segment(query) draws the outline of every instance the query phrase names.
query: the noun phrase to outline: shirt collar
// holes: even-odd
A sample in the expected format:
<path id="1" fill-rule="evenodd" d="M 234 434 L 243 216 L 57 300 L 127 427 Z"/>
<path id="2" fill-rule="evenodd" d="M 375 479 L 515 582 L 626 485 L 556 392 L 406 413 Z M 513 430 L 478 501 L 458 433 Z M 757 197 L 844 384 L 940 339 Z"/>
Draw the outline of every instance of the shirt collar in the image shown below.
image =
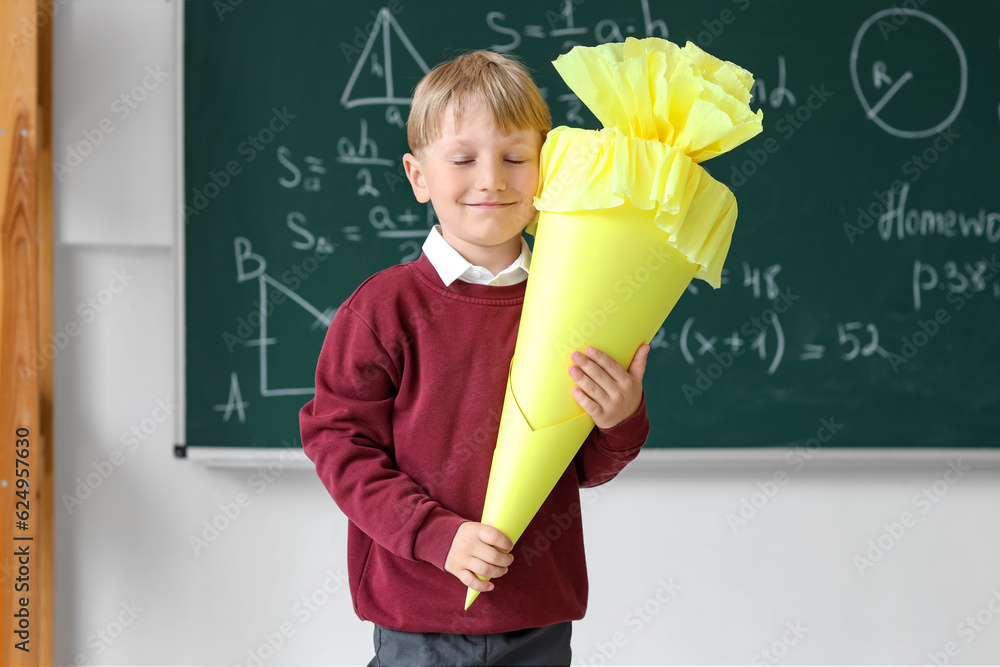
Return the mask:
<path id="1" fill-rule="evenodd" d="M 422 247 L 424 253 L 441 278 L 443 283 L 448 287 L 456 280 L 485 285 L 512 285 L 526 280 L 529 269 L 531 252 L 525 240 L 521 237 L 521 252 L 518 258 L 509 266 L 494 276 L 488 269 L 471 264 L 445 240 L 441 232 L 440 225 L 436 225 L 430 232 Z"/>

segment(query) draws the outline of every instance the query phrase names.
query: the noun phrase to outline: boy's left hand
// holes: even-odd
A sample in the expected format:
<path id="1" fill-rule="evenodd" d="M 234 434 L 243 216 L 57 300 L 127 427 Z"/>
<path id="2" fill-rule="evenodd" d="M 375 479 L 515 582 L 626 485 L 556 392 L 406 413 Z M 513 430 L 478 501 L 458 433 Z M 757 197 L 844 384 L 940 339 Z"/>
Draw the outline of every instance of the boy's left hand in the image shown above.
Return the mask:
<path id="1" fill-rule="evenodd" d="M 575 365 L 569 367 L 568 372 L 578 386 L 572 389 L 572 394 L 583 410 L 589 414 L 599 428 L 606 429 L 615 426 L 634 414 L 640 404 L 642 395 L 642 381 L 650 346 L 644 343 L 636 352 L 627 371 L 609 355 L 592 347 L 587 348 L 586 355 L 578 351 L 572 353 L 571 358 Z"/>

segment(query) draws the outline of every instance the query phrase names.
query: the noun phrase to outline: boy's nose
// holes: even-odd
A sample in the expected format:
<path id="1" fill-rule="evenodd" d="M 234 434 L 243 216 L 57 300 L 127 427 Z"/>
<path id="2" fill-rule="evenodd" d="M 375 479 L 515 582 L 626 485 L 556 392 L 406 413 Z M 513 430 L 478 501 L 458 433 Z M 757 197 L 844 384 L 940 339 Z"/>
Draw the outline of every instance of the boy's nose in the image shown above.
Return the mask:
<path id="1" fill-rule="evenodd" d="M 505 181 L 502 164 L 495 161 L 484 161 L 479 162 L 481 163 L 477 172 L 477 181 L 476 185 L 477 189 L 489 191 L 492 190 L 504 190 L 506 186 Z"/>

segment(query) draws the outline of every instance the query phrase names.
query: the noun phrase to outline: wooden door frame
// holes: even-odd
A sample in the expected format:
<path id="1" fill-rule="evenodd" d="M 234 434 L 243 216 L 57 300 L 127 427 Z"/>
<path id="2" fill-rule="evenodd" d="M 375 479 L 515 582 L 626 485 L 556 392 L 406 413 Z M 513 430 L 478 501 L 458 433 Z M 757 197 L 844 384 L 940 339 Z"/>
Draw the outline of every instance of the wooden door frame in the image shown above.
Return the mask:
<path id="1" fill-rule="evenodd" d="M 57 6 L 50 0 L 2 0 L 0 8 L 0 186 L 3 211 L 0 220 L 0 478 L 0 518 L 3 523 L 0 586 L 0 665 L 53 665 L 54 573 L 53 525 L 54 521 L 52 411 L 54 341 L 53 337 L 52 124 L 52 23 Z"/>

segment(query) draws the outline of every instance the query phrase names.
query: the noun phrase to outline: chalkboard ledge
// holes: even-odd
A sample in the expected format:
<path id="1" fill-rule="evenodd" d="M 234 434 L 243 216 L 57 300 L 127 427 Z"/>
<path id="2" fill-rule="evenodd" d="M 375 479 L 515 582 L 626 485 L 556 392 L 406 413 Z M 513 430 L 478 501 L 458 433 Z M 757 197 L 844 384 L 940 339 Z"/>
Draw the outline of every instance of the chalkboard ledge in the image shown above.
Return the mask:
<path id="1" fill-rule="evenodd" d="M 935 468 L 954 462 L 978 468 L 1000 468 L 1000 448 L 828 448 L 812 449 L 800 446 L 776 446 L 756 448 L 647 448 L 642 450 L 633 464 L 650 469 L 662 468 L 741 469 L 748 467 L 761 468 L 788 468 L 799 469 L 803 467 L 828 468 L 878 469 Z"/>
<path id="2" fill-rule="evenodd" d="M 894 469 L 939 467 L 953 461 L 974 467 L 1000 468 L 1000 448 L 826 448 L 813 451 L 802 447 L 782 447 L 759 448 L 696 448 L 672 449 L 650 448 L 642 450 L 632 465 L 647 469 L 672 468 L 727 469 L 753 467 L 765 468 L 813 466 L 819 468 L 889 468 Z M 277 464 L 289 469 L 313 469 L 313 464 L 302 451 L 278 448 L 190 447 L 177 446 L 184 451 L 182 457 L 210 468 L 256 468 L 264 465 Z"/>
<path id="3" fill-rule="evenodd" d="M 314 469 L 314 465 L 305 455 L 301 449 L 244 447 L 178 446 L 174 450 L 184 449 L 183 455 L 177 452 L 178 457 L 187 459 L 210 468 L 256 468 L 276 463 L 286 469 Z"/>

